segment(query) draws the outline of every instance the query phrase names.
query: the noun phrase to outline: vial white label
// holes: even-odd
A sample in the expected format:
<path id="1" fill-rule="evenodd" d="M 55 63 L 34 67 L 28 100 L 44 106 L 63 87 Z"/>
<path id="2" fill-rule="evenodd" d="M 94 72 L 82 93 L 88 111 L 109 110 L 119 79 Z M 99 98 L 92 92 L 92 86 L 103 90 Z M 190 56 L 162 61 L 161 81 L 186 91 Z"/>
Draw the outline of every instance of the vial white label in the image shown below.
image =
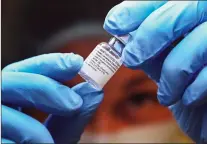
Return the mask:
<path id="1" fill-rule="evenodd" d="M 81 72 L 85 74 L 83 75 L 86 75 L 87 79 L 89 78 L 98 85 L 98 87 L 102 89 L 104 86 L 110 79 L 118 69 L 119 69 L 123 62 L 120 56 L 112 49 L 105 43 L 104 43 L 97 45 L 95 48 L 85 60 L 83 65 L 81 69 Z"/>

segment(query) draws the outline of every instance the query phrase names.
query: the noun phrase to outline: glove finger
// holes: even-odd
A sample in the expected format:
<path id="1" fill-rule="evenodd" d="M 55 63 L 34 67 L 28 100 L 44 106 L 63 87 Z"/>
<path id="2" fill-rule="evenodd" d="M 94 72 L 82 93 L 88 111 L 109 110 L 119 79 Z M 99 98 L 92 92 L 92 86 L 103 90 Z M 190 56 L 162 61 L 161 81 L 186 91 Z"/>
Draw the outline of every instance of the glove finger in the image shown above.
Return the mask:
<path id="1" fill-rule="evenodd" d="M 201 106 L 193 108 L 186 107 L 182 102 L 182 100 L 181 100 L 170 106 L 169 107 L 169 108 L 172 112 L 179 126 L 184 132 L 186 134 L 191 138 L 197 143 L 200 143 L 202 140 L 202 133 L 201 131 L 203 127 L 202 128 L 202 123 L 204 119 L 203 120 L 203 115 L 205 112 L 204 106 Z"/>
<path id="2" fill-rule="evenodd" d="M 2 144 L 14 144 L 16 143 L 12 141 L 4 138 L 2 138 Z"/>
<path id="3" fill-rule="evenodd" d="M 53 137 L 54 140 L 56 144 L 61 144 L 66 142 L 69 143 L 77 143 L 80 139 L 81 135 L 83 132 L 86 125 L 87 124 L 94 113 L 96 109 L 97 109 L 103 98 L 103 91 L 98 91 L 96 90 L 87 83 L 82 83 L 72 88 L 75 92 L 82 96 L 84 102 L 82 106 L 77 114 L 70 117 L 63 117 L 51 115 L 50 116 L 46 121 L 45 124 L 48 129 Z"/>
<path id="4" fill-rule="evenodd" d="M 157 9 L 166 3 L 168 1 L 125 1 L 121 3 L 112 8 L 107 15 L 105 19 L 104 26 L 103 26 L 105 30 L 114 35 L 119 35 L 126 34 L 133 31 L 138 28 L 138 27 L 144 20 L 149 15 L 155 10 Z"/>
<path id="5" fill-rule="evenodd" d="M 11 104 L 15 106 L 26 107 L 34 107 L 43 111 L 49 113 L 60 115 L 70 115 L 72 111 L 73 112 L 77 111 L 81 106 L 83 102 L 82 98 L 75 92 L 68 87 L 61 84 L 57 82 L 50 78 L 41 75 L 29 73 L 17 72 L 3 72 L 2 75 L 2 101 L 6 104 Z"/>
<path id="6" fill-rule="evenodd" d="M 46 128 L 41 123 L 34 119 L 22 113 L 12 109 L 6 106 L 2 106 L 2 137 L 8 139 L 17 143 L 54 143 L 54 142 L 50 134 Z"/>
<path id="7" fill-rule="evenodd" d="M 167 57 L 164 62 L 161 73 L 161 77 L 158 85 L 158 99 L 162 105 L 170 105 L 177 101 L 181 99 L 183 95 L 185 90 L 193 80 L 194 78 L 207 62 L 207 40 L 206 42 L 207 33 L 206 28 L 207 30 L 207 21 L 196 28 L 177 45 L 171 52 Z"/>
<path id="8" fill-rule="evenodd" d="M 198 75 L 195 80 L 185 91 L 182 99 L 184 104 L 188 106 L 197 106 L 207 102 L 207 67 L 204 67 Z"/>
<path id="9" fill-rule="evenodd" d="M 69 80 L 75 76 L 77 74 L 81 67 L 83 62 L 83 58 L 81 56 L 71 53 L 68 54 L 68 53 L 63 54 L 59 53 L 52 53 L 50 54 L 46 54 L 34 57 L 18 62 L 14 63 L 9 65 L 2 70 L 5 72 L 20 72 L 33 73 L 43 75 L 62 82 L 68 80 Z"/>
<path id="10" fill-rule="evenodd" d="M 181 1 L 183 2 L 175 1 L 170 1 L 155 11 L 145 19 L 143 23 L 139 27 L 136 31 L 135 37 L 133 36 L 132 40 L 128 43 L 123 51 L 123 57 L 125 65 L 131 68 L 137 68 L 141 65 L 145 65 L 148 61 L 152 60 L 165 50 L 174 41 L 180 37 L 183 36 L 190 31 L 196 26 L 202 23 L 207 20 L 207 1 Z"/>

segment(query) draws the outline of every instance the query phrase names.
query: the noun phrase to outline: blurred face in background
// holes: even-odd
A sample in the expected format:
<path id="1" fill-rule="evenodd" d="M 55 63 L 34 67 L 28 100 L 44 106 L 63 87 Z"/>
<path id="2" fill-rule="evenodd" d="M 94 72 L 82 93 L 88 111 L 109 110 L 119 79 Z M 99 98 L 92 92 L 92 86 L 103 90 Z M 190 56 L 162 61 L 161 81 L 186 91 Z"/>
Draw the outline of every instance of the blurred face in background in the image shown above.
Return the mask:
<path id="1" fill-rule="evenodd" d="M 179 136 L 181 135 L 168 109 L 161 106 L 157 103 L 156 93 L 157 87 L 142 71 L 136 70 L 131 70 L 123 66 L 122 66 L 104 88 L 104 99 L 85 131 L 80 142 L 107 142 L 124 142 L 128 143 L 133 142 L 181 142 Z M 105 0 L 99 1 L 95 0 L 85 1 L 72 1 L 64 1 L 59 2 L 55 1 L 46 1 L 24 0 L 20 1 L 10 0 L 3 0 L 3 31 L 3 42 L 4 53 L 3 57 L 4 65 L 16 60 L 36 55 L 36 47 L 43 44 L 51 34 L 61 32 L 62 28 L 69 28 L 67 26 L 80 20 L 87 21 L 87 22 L 94 19 L 101 19 L 101 25 L 102 25 L 104 17 L 111 7 L 118 3 L 118 0 Z M 86 58 L 97 44 L 104 41 L 108 41 L 110 39 L 100 36 L 87 36 L 81 39 L 70 41 L 64 46 L 55 47 L 57 52 L 71 52 L 76 53 Z M 26 109 L 25 112 L 29 113 L 42 122 L 47 115 L 41 112 L 35 110 Z M 86 29 L 89 29 L 89 32 L 95 33 L 96 29 L 92 24 L 87 26 L 83 23 L 85 27 L 74 32 L 66 34 L 72 36 L 77 35 Z M 71 81 L 66 83 L 70 87 L 84 81 L 78 76 Z M 51 46 L 56 45 L 56 41 L 62 44 L 62 36 L 57 39 L 55 38 L 51 40 L 50 39 L 51 45 L 47 47 L 49 53 Z"/>
<path id="2" fill-rule="evenodd" d="M 132 70 L 122 66 L 107 84 L 104 88 L 104 99 L 91 121 L 88 125 L 84 133 L 80 142 L 181 142 L 182 138 L 183 138 L 168 109 L 160 105 L 157 100 L 156 95 L 157 88 L 156 84 L 145 75 L 142 71 L 138 70 Z M 87 38 L 74 41 L 68 43 L 65 47 L 60 49 L 60 52 L 72 52 L 80 55 L 86 58 L 97 44 L 104 41 L 108 41 L 108 39 L 101 37 L 95 37 L 93 38 Z M 67 81 L 67 85 L 71 86 L 84 81 L 78 76 L 68 83 Z"/>

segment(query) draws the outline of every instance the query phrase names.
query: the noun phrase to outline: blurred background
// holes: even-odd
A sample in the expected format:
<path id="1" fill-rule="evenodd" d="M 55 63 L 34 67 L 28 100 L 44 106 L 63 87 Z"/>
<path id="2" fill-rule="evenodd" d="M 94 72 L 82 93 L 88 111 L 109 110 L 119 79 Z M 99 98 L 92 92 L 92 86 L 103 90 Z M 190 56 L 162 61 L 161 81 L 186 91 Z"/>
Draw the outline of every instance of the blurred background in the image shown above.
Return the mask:
<path id="1" fill-rule="evenodd" d="M 37 0 L 2 0 L 2 67 L 14 62 L 38 55 L 47 53 L 58 52 L 66 53 L 71 52 L 79 54 L 86 58 L 96 45 L 103 41 L 108 41 L 110 37 L 102 28 L 105 16 L 112 7 L 121 2 L 121 0 L 103 0 L 73 1 Z M 145 142 L 149 143 L 160 142 L 190 142 L 190 140 L 181 132 L 168 109 L 159 105 L 156 96 L 156 92 L 157 88 L 154 82 L 147 77 L 142 71 L 136 70 L 131 70 L 122 66 L 117 73 L 109 82 L 104 89 L 105 96 L 103 102 L 86 128 L 81 138 L 80 142 L 106 142 L 138 143 Z M 43 122 L 48 114 L 28 108 L 25 112 Z M 64 84 L 71 86 L 83 81 L 79 76 Z"/>

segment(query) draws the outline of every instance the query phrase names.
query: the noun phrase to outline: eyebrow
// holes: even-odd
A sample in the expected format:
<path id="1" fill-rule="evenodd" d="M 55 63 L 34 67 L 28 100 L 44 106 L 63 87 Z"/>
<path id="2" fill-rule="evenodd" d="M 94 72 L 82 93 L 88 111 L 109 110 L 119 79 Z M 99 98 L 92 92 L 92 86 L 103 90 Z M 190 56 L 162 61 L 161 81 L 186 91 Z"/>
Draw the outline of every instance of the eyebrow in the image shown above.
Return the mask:
<path id="1" fill-rule="evenodd" d="M 151 80 L 147 77 L 149 76 L 143 75 L 144 76 L 139 77 L 141 76 L 137 77 L 139 76 L 131 78 L 127 83 L 125 86 L 126 88 L 130 88 L 135 85 L 140 85 L 144 82 L 146 81 L 150 81 Z"/>

